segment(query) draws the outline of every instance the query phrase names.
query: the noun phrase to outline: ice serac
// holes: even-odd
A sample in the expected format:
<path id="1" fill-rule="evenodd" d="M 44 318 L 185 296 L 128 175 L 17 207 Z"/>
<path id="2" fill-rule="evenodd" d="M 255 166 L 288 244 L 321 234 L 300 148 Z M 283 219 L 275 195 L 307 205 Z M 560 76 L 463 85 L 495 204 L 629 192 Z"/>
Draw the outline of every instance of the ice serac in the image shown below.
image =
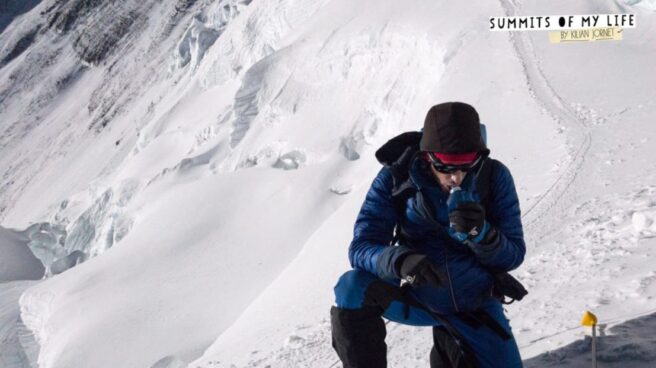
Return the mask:
<path id="1" fill-rule="evenodd" d="M 178 68 L 182 68 L 190 64 L 192 68 L 197 68 L 208 49 L 212 46 L 217 39 L 225 30 L 234 18 L 238 16 L 245 6 L 249 4 L 250 0 L 224 0 L 216 2 L 205 8 L 196 14 L 178 44 L 174 67 Z M 176 18 L 194 4 L 196 0 L 180 0 L 175 7 L 176 11 L 171 20 L 174 23 Z"/>
<path id="2" fill-rule="evenodd" d="M 133 224 L 134 219 L 125 213 L 125 209 L 141 186 L 139 182 L 131 180 L 119 183 L 113 187 L 105 190 L 99 198 L 85 208 L 80 203 L 62 202 L 53 216 L 52 222 L 44 222 L 33 224 L 20 233 L 25 239 L 26 244 L 32 252 L 44 266 L 46 276 L 61 273 L 78 264 L 103 253 L 128 234 Z"/>

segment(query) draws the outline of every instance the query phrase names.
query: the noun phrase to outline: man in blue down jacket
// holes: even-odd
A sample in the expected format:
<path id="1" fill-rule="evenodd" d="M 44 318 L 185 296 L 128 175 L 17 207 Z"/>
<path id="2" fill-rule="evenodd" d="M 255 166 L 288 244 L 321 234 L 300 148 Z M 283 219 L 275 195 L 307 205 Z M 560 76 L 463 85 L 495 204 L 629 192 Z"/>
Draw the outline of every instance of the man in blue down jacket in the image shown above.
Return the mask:
<path id="1" fill-rule="evenodd" d="M 378 368 L 387 366 L 384 317 L 395 322 L 418 326 L 433 326 L 434 346 L 430 353 L 430 367 L 522 367 L 521 359 L 507 319 L 504 314 L 498 289 L 498 276 L 518 267 L 524 259 L 525 250 L 518 198 L 511 174 L 503 164 L 488 157 L 489 151 L 481 134 L 479 116 L 472 106 L 458 102 L 434 105 L 426 116 L 423 132 L 405 133 L 391 140 L 375 154 L 385 166 L 374 180 L 355 223 L 354 237 L 349 249 L 349 258 L 353 269 L 341 276 L 335 288 L 336 304 L 331 310 L 333 346 L 346 368 Z"/>

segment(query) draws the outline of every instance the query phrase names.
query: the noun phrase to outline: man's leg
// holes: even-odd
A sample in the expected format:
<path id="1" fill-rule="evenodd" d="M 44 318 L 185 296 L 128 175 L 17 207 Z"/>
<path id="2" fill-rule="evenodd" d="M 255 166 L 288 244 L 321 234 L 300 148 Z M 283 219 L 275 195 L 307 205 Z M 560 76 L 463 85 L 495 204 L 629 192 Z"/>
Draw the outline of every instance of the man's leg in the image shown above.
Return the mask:
<path id="1" fill-rule="evenodd" d="M 345 368 L 383 368 L 387 366 L 385 337 L 386 333 L 385 326 L 382 316 L 400 323 L 421 326 L 432 326 L 436 322 L 426 312 L 413 306 L 406 306 L 402 289 L 397 285 L 381 280 L 374 275 L 360 270 L 352 270 L 342 275 L 335 287 L 336 305 L 331 309 L 332 343 Z"/>
<path id="2" fill-rule="evenodd" d="M 387 348 L 385 342 L 386 331 L 379 307 L 364 307 L 360 309 L 342 309 L 334 306 L 331 310 L 332 344 L 345 368 L 385 368 L 387 364 L 386 358 Z"/>
<path id="3" fill-rule="evenodd" d="M 504 313 L 502 304 L 493 297 L 483 302 L 480 308 L 490 317 L 508 334 L 509 338 L 504 338 L 490 326 L 484 323 L 479 326 L 473 326 L 459 317 L 451 316 L 448 318 L 452 325 L 462 336 L 466 343 L 471 349 L 476 357 L 481 368 L 494 368 L 498 367 L 511 368 L 522 368 L 522 363 L 518 348 L 510 327 L 509 322 Z"/>
<path id="4" fill-rule="evenodd" d="M 491 298 L 482 303 L 481 308 L 497 325 L 493 328 L 481 320 L 477 326 L 472 325 L 472 321 L 466 321 L 462 317 L 453 315 L 434 316 L 420 306 L 410 307 L 408 319 L 404 314 L 404 302 L 400 299 L 391 301 L 385 309 L 384 317 L 399 323 L 420 326 L 433 326 L 434 345 L 430 357 L 431 368 L 520 368 L 522 364 L 519 352 L 501 303 L 495 299 Z M 501 333 L 495 329 L 502 329 Z"/>
<path id="5" fill-rule="evenodd" d="M 433 329 L 433 335 L 434 345 L 430 354 L 430 368 L 480 368 L 479 364 L 475 354 L 471 348 L 461 336 L 455 337 L 448 329 L 443 326 L 435 326 Z"/>
<path id="6" fill-rule="evenodd" d="M 365 296 L 372 283 L 376 282 L 377 278 L 373 275 L 363 271 L 351 270 L 341 276 L 334 289 L 336 298 L 336 306 L 331 307 L 332 344 L 343 364 L 344 368 L 383 368 L 387 366 L 386 356 L 387 350 L 385 342 L 386 331 L 384 322 L 382 318 L 383 308 L 367 302 Z"/>
<path id="7" fill-rule="evenodd" d="M 504 339 L 496 332 L 486 325 L 474 327 L 456 316 L 443 316 L 458 335 L 457 341 L 430 313 L 413 303 L 412 298 L 404 295 L 403 290 L 395 284 L 378 279 L 375 275 L 359 270 L 351 270 L 342 276 L 335 288 L 336 305 L 331 311 L 333 345 L 343 363 L 345 368 L 386 368 L 385 326 L 381 316 L 398 323 L 417 326 L 435 326 L 434 333 L 435 346 L 431 354 L 431 368 L 455 368 L 476 366 L 482 368 L 492 368 L 501 367 L 516 368 L 522 366 L 518 349 L 502 307 L 498 300 L 490 299 L 480 307 L 511 335 L 511 339 Z"/>

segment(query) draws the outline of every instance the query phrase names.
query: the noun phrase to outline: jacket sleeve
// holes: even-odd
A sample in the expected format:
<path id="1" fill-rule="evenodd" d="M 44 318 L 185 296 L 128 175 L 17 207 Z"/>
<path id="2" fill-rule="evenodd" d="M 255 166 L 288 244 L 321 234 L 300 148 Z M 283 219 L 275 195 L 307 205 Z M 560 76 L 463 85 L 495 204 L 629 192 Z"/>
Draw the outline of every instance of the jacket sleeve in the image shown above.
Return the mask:
<path id="1" fill-rule="evenodd" d="M 389 169 L 383 168 L 374 180 L 366 196 L 365 200 L 357 217 L 354 228 L 354 237 L 349 248 L 349 259 L 352 267 L 372 273 L 383 279 L 394 279 L 399 278 L 395 265 L 400 256 L 411 251 L 403 246 L 390 246 L 393 236 L 398 217 L 391 193 L 393 186 L 393 178 Z"/>
<path id="2" fill-rule="evenodd" d="M 518 267 L 523 261 L 526 252 L 519 202 L 512 176 L 507 167 L 497 161 L 491 188 L 491 199 L 486 220 L 496 229 L 498 236 L 492 244 L 471 244 L 471 247 L 480 263 L 494 270 L 503 271 L 509 271 Z"/>

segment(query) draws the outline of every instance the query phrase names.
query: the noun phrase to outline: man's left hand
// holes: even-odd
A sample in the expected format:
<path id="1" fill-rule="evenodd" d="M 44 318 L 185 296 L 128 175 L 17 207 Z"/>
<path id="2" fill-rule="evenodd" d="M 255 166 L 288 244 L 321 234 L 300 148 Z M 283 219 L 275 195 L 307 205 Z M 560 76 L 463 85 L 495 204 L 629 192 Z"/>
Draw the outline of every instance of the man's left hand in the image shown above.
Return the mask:
<path id="1" fill-rule="evenodd" d="M 474 202 L 468 201 L 459 203 L 456 208 L 449 213 L 450 226 L 457 232 L 466 233 L 470 235 L 477 236 L 483 228 L 485 220 L 485 209 L 481 204 Z"/>
<path id="2" fill-rule="evenodd" d="M 486 240 L 490 227 L 486 222 L 485 217 L 485 209 L 480 203 L 469 201 L 459 203 L 449 214 L 450 226 L 449 234 L 457 240 L 462 242 L 469 240 L 478 243 L 483 242 Z"/>

